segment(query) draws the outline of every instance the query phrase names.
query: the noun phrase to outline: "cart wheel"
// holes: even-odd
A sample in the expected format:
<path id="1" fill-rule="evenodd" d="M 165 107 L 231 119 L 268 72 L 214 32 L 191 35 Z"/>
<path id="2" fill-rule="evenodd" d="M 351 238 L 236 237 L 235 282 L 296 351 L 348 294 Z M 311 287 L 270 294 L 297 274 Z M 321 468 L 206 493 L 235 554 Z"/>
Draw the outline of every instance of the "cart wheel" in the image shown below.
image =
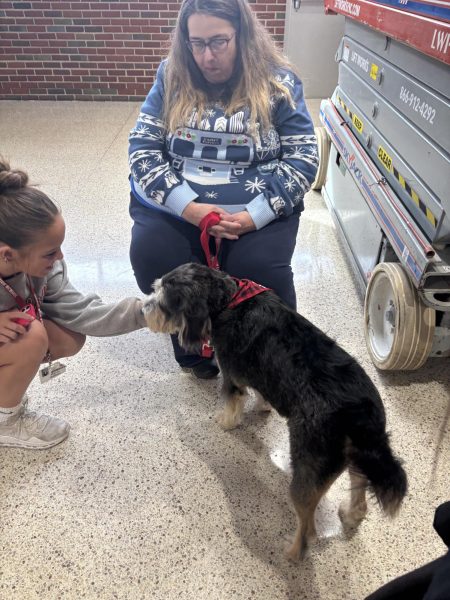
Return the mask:
<path id="1" fill-rule="evenodd" d="M 330 141 L 326 129 L 323 127 L 315 127 L 315 134 L 317 138 L 319 157 L 319 165 L 316 177 L 311 187 L 314 190 L 320 190 L 325 181 L 328 163 L 330 147 Z"/>
<path id="2" fill-rule="evenodd" d="M 424 364 L 431 350 L 435 326 L 435 311 L 423 304 L 403 267 L 398 263 L 380 263 L 373 271 L 366 292 L 364 312 L 365 322 L 365 335 L 367 347 L 372 360 L 378 369 L 387 370 L 416 370 Z"/>

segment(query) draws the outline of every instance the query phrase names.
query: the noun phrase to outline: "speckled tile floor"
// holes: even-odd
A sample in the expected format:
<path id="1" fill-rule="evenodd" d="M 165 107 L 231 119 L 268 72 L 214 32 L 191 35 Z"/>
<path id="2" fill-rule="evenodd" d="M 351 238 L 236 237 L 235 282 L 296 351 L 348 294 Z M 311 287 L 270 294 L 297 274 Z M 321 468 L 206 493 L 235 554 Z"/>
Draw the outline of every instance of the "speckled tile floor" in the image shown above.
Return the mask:
<path id="1" fill-rule="evenodd" d="M 282 557 L 284 538 L 295 528 L 295 518 L 288 501 L 287 436 L 283 420 L 274 414 L 264 417 L 254 415 L 250 398 L 244 423 L 237 431 L 224 433 L 212 418 L 218 403 L 218 382 L 197 382 L 189 375 L 180 373 L 172 357 L 168 339 L 145 331 L 110 339 L 89 339 L 82 353 L 68 360 L 67 374 L 42 387 L 36 380 L 29 391 L 33 407 L 68 419 L 73 426 L 69 440 L 60 446 L 42 453 L 7 449 L 0 450 L 0 599 L 5 600 L 144 600 L 361 600 L 384 582 L 444 553 L 444 546 L 431 527 L 436 506 L 449 498 L 448 455 L 449 442 L 450 362 L 432 359 L 418 373 L 378 374 L 367 357 L 363 335 L 361 302 L 328 213 L 319 193 L 309 194 L 293 263 L 300 311 L 358 358 L 378 385 L 386 405 L 393 446 L 404 460 L 411 487 L 401 514 L 395 521 L 386 520 L 372 501 L 369 514 L 354 537 L 345 540 L 337 516 L 337 507 L 350 485 L 344 476 L 334 485 L 317 510 L 319 541 L 304 564 L 291 565 Z M 131 223 L 128 216 L 127 135 L 137 117 L 138 103 L 68 103 L 0 102 L 0 151 L 25 170 L 60 204 L 68 227 L 64 248 L 73 283 L 82 290 L 94 290 L 108 300 L 139 294 L 127 257 Z"/>

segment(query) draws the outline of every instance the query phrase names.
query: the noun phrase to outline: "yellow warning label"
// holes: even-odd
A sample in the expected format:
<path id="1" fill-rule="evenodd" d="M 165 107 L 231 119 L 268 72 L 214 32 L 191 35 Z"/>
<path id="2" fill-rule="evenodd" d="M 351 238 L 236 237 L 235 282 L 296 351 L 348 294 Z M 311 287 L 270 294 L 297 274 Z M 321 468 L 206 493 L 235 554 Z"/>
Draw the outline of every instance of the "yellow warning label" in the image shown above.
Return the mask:
<path id="1" fill-rule="evenodd" d="M 352 120 L 354 125 L 360 134 L 363 130 L 363 124 L 361 120 L 354 114 Z"/>
<path id="2" fill-rule="evenodd" d="M 392 159 L 382 146 L 379 146 L 378 150 L 377 155 L 379 159 L 383 164 L 388 171 L 393 172 L 393 166 Z"/>
<path id="3" fill-rule="evenodd" d="M 370 73 L 370 77 L 374 80 L 378 79 L 377 78 L 378 70 L 378 65 L 372 63 Z"/>
<path id="4" fill-rule="evenodd" d="M 435 229 L 437 227 L 438 221 L 436 217 L 433 213 L 424 203 L 405 178 L 398 172 L 397 168 L 393 166 L 393 161 L 391 157 L 382 146 L 378 146 L 377 156 L 383 165 L 393 176 Z M 356 116 L 339 96 L 337 96 L 337 100 L 349 116 L 356 129 L 361 134 L 363 130 L 363 122 Z M 372 63 L 371 73 L 371 77 L 376 78 L 378 71 L 378 66 Z"/>

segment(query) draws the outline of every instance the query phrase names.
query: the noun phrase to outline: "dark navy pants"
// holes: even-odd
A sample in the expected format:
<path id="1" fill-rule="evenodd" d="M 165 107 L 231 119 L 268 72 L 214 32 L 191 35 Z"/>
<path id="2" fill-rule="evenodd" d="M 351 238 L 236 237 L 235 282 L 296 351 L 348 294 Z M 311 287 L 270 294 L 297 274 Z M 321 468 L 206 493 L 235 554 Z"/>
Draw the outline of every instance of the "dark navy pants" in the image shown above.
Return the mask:
<path id="1" fill-rule="evenodd" d="M 131 195 L 130 214 L 134 222 L 130 250 L 130 258 L 137 283 L 141 291 L 146 294 L 150 293 L 154 281 L 181 264 L 192 262 L 207 264 L 200 242 L 200 233 L 199 228 L 160 210 L 145 207 Z M 299 223 L 299 215 L 293 215 L 289 217 L 277 219 L 258 231 L 248 233 L 234 241 L 222 239 L 219 260 L 221 269 L 234 277 L 250 279 L 274 290 L 286 304 L 295 309 L 296 301 L 291 261 L 295 246 Z M 191 366 L 200 360 L 198 356 L 187 355 L 179 346 L 176 336 L 172 336 L 176 360 L 183 366 Z"/>

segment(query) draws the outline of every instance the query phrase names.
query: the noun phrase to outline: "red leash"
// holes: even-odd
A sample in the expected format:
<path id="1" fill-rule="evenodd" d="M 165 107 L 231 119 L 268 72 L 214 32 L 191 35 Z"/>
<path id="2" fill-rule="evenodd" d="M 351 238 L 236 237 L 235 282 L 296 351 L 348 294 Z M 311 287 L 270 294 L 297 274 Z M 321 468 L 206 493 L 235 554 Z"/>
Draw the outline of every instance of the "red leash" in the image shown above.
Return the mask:
<path id="1" fill-rule="evenodd" d="M 220 270 L 218 258 L 221 240 L 220 238 L 215 238 L 216 252 L 215 256 L 211 255 L 209 243 L 210 239 L 210 235 L 207 230 L 220 222 L 220 215 L 215 212 L 210 212 L 200 221 L 199 226 L 201 232 L 200 239 L 203 250 L 207 261 L 208 267 L 218 270 Z M 230 301 L 227 308 L 233 308 L 242 302 L 258 294 L 271 289 L 265 287 L 250 280 L 233 278 L 237 285 L 237 289 Z M 214 350 L 210 343 L 210 339 L 202 343 L 201 356 L 209 358 L 213 356 Z"/>
<path id="2" fill-rule="evenodd" d="M 220 269 L 218 258 L 219 251 L 221 242 L 220 238 L 215 238 L 216 253 L 213 257 L 211 254 L 209 244 L 210 235 L 207 230 L 211 227 L 220 223 L 220 215 L 215 212 L 210 212 L 200 221 L 199 226 L 201 232 L 200 239 L 203 250 L 206 257 L 208 266 L 211 268 L 218 270 Z"/>
<path id="3" fill-rule="evenodd" d="M 220 222 L 220 215 L 215 212 L 210 212 L 200 221 L 199 226 L 201 230 L 200 238 L 202 247 L 206 257 L 208 266 L 213 269 L 220 270 L 218 258 L 221 240 L 220 238 L 215 238 L 216 250 L 216 254 L 212 257 L 209 246 L 210 236 L 208 232 L 208 228 L 212 227 Z M 245 279 L 240 279 L 233 277 L 232 279 L 237 283 L 237 290 L 231 299 L 228 308 L 233 308 L 242 302 L 258 294 L 270 289 L 251 280 Z"/>
<path id="4" fill-rule="evenodd" d="M 201 231 L 200 238 L 201 244 L 207 261 L 208 267 L 218 270 L 220 269 L 218 258 L 219 251 L 221 242 L 220 238 L 215 238 L 216 252 L 215 256 L 211 255 L 209 244 L 210 236 L 208 232 L 208 228 L 217 224 L 220 222 L 220 215 L 215 212 L 210 212 L 200 221 L 199 226 Z M 210 342 L 209 338 L 202 343 L 201 356 L 205 358 L 211 358 L 214 354 L 214 349 Z"/>

